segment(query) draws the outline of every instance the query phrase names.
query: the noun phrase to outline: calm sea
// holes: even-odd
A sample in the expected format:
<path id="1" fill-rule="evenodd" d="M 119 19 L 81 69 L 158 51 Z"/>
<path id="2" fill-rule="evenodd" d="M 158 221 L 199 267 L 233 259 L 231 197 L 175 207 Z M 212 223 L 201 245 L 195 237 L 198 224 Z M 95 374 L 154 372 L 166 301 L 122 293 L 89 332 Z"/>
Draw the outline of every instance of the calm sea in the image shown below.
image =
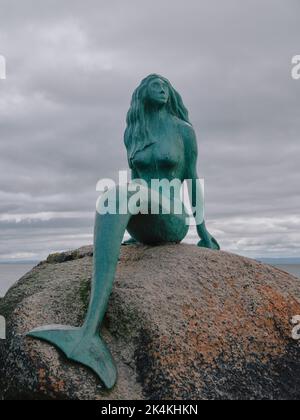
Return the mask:
<path id="1" fill-rule="evenodd" d="M 36 264 L 31 263 L 21 264 L 2 264 L 1 262 L 0 267 L 0 297 L 4 296 L 8 289 L 18 280 L 25 274 L 31 270 Z"/>
<path id="2" fill-rule="evenodd" d="M 290 273 L 300 278 L 300 265 L 293 264 L 287 265 L 283 264 L 274 265 L 280 269 Z"/>
<path id="3" fill-rule="evenodd" d="M 36 264 L 29 263 L 27 264 L 0 264 L 0 297 L 5 295 L 5 294 L 10 287 L 25 274 L 31 270 Z M 289 272 L 294 275 L 300 278 L 300 265 L 292 264 L 288 265 L 278 264 L 274 265 L 283 270 Z"/>

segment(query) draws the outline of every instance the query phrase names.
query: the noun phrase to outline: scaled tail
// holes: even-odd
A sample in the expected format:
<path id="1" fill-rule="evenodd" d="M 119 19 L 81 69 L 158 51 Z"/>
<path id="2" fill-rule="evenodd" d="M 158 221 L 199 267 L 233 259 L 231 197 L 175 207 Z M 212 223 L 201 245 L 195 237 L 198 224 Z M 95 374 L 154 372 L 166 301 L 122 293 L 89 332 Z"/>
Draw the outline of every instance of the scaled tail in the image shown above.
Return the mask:
<path id="1" fill-rule="evenodd" d="M 64 353 L 68 359 L 86 366 L 96 373 L 107 389 L 113 388 L 117 380 L 117 370 L 111 354 L 106 345 L 99 335 L 95 335 L 93 336 L 86 334 L 84 329 L 58 325 L 47 326 L 30 331 L 27 335 L 47 342 L 54 345 Z"/>

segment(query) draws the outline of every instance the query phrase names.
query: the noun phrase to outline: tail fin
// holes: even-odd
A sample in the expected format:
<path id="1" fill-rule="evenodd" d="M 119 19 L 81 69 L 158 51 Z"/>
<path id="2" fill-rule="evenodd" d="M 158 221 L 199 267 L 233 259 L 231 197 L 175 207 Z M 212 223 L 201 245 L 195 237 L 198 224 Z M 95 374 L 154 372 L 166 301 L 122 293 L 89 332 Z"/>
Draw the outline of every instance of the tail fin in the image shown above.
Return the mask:
<path id="1" fill-rule="evenodd" d="M 55 325 L 35 329 L 28 333 L 28 336 L 42 340 L 54 345 L 64 353 L 68 359 L 86 366 L 93 370 L 98 376 L 104 384 L 107 389 L 111 389 L 115 385 L 117 378 L 117 372 L 116 367 L 110 352 L 106 345 L 99 335 L 87 335 L 82 328 L 76 328 L 65 326 Z"/>

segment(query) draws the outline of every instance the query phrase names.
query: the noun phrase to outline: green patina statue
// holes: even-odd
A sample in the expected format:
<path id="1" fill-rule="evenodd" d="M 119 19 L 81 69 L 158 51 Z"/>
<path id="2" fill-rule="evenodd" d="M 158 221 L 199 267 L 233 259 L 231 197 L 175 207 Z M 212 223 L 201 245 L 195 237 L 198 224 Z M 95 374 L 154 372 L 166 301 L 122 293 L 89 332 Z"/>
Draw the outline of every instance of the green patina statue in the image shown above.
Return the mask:
<path id="1" fill-rule="evenodd" d="M 43 327 L 31 331 L 28 335 L 48 342 L 56 346 L 71 360 L 82 364 L 90 368 L 99 376 L 106 388 L 110 389 L 115 385 L 117 378 L 117 370 L 110 352 L 100 336 L 100 328 L 106 312 L 112 289 L 121 246 L 126 228 L 132 238 L 126 243 L 141 243 L 151 245 L 173 242 L 180 243 L 188 233 L 187 214 L 184 206 L 181 202 L 181 212 L 171 212 L 167 215 L 162 211 L 157 214 L 143 214 L 138 208 L 124 213 L 119 211 L 121 205 L 118 201 L 116 214 L 106 214 L 96 213 L 94 244 L 94 268 L 91 300 L 84 325 L 80 328 L 56 325 Z M 189 190 L 190 198 L 197 224 L 197 229 L 200 239 L 199 246 L 216 250 L 220 249 L 218 243 L 207 231 L 204 220 L 202 187 L 197 174 L 197 143 L 194 130 L 189 120 L 187 111 L 180 96 L 167 79 L 157 75 L 151 75 L 144 79 L 134 93 L 127 119 L 127 128 L 125 134 L 125 143 L 133 180 L 141 180 L 148 185 L 150 192 L 152 179 L 165 180 L 191 180 Z M 160 211 L 163 206 L 160 192 L 151 196 L 150 201 L 158 200 Z M 168 201 L 174 203 L 181 200 L 174 192 L 169 194 Z M 129 201 L 132 195 L 126 188 L 125 200 Z M 119 185 L 118 192 L 125 188 Z"/>

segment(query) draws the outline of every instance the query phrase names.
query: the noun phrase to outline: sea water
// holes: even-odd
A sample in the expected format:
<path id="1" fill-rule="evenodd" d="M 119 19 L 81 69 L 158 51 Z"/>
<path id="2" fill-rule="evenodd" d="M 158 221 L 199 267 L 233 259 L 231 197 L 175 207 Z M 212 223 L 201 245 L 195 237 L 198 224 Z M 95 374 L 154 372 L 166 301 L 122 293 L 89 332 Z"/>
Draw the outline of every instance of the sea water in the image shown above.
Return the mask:
<path id="1" fill-rule="evenodd" d="M 9 288 L 16 282 L 25 274 L 31 270 L 35 264 L 31 263 L 13 264 L 6 264 L 2 263 L 4 264 L 0 264 L 0 297 L 3 297 Z"/>
<path id="2" fill-rule="evenodd" d="M 30 263 L 25 263 L 27 264 L 21 263 L 23 264 L 0 264 L 0 297 L 3 297 L 9 288 L 16 282 L 25 274 L 31 270 L 36 264 Z M 278 268 L 294 275 L 300 278 L 300 265 L 294 264 L 273 264 Z"/>

